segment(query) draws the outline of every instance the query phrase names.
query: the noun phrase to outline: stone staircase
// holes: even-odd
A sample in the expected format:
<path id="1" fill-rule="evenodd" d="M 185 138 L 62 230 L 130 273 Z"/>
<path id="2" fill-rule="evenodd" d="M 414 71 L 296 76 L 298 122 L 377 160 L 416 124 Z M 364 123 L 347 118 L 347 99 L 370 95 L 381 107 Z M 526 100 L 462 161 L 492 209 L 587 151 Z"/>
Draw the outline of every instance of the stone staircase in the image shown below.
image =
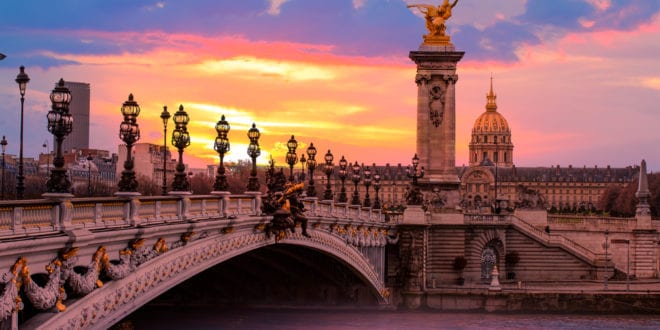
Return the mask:
<path id="1" fill-rule="evenodd" d="M 658 235 L 656 231 L 648 230 L 633 230 L 634 240 L 631 247 L 631 254 L 635 255 L 634 263 L 631 267 L 635 275 L 639 278 L 653 278 L 658 276 L 657 269 L 656 260 L 658 260 L 656 255 L 658 252 L 657 239 Z"/>

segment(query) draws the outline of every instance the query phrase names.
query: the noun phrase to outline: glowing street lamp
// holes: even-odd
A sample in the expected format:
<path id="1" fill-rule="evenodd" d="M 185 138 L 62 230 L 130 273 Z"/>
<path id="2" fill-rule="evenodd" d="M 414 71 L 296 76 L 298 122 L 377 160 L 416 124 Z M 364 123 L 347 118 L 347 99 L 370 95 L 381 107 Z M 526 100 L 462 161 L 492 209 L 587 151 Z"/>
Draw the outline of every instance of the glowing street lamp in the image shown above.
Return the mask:
<path id="1" fill-rule="evenodd" d="M 372 173 L 370 167 L 368 166 L 365 168 L 363 164 L 364 172 L 363 170 L 364 176 L 365 193 L 365 197 L 363 205 L 365 207 L 371 207 L 371 202 L 369 193 L 369 189 L 372 181 L 372 176 L 371 178 Z"/>
<path id="2" fill-rule="evenodd" d="M 60 79 L 56 86 L 50 94 L 51 108 L 47 115 L 47 123 L 48 131 L 55 136 L 56 144 L 56 153 L 53 162 L 54 168 L 51 170 L 50 177 L 46 184 L 48 193 L 63 194 L 70 194 L 71 190 L 71 183 L 68 178 L 64 167 L 65 161 L 62 152 L 62 144 L 66 135 L 70 134 L 72 130 L 73 119 L 69 111 L 69 105 L 71 101 L 71 94 L 68 88 L 64 87 L 64 80 Z"/>
<path id="3" fill-rule="evenodd" d="M 260 137 L 260 131 L 256 127 L 254 122 L 248 132 L 248 137 L 250 141 L 247 152 L 248 156 L 252 159 L 252 169 L 248 180 L 247 191 L 254 192 L 259 191 L 260 185 L 257 177 L 256 160 L 257 157 L 260 156 L 261 151 L 259 146 L 258 141 Z"/>
<path id="4" fill-rule="evenodd" d="M 340 193 L 338 198 L 338 202 L 341 203 L 346 203 L 347 201 L 347 197 L 345 185 L 345 180 L 347 176 L 347 169 L 348 163 L 343 155 L 339 163 L 340 168 L 338 175 L 341 181 L 341 186 Z"/>
<path id="5" fill-rule="evenodd" d="M 140 138 L 140 130 L 136 120 L 140 112 L 140 108 L 138 104 L 134 99 L 133 94 L 129 94 L 128 100 L 123 103 L 121 110 L 124 119 L 120 125 L 119 136 L 122 141 L 126 144 L 127 154 L 122 173 L 121 178 L 118 184 L 118 192 L 137 192 L 138 183 L 135 177 L 134 166 L 134 162 L 132 158 L 132 147 Z"/>
<path id="6" fill-rule="evenodd" d="M 17 193 L 17 199 L 23 199 L 25 190 L 24 181 L 23 169 L 24 165 L 23 154 L 23 147 L 24 143 L 23 140 L 24 132 L 23 134 L 24 122 L 24 105 L 26 88 L 27 84 L 30 80 L 28 76 L 25 72 L 25 67 L 20 65 L 20 71 L 15 80 L 19 87 L 19 91 L 21 96 L 20 100 L 21 104 L 20 121 L 20 142 L 18 172 L 16 189 Z"/>
<path id="7" fill-rule="evenodd" d="M 161 195 L 167 195 L 167 164 L 168 160 L 167 153 L 167 123 L 171 116 L 167 109 L 167 106 L 163 106 L 163 111 L 161 112 L 160 117 L 163 123 L 163 132 L 164 130 L 163 139 L 163 173 L 162 184 Z"/>
<path id="8" fill-rule="evenodd" d="M 351 204 L 354 205 L 361 205 L 359 198 L 358 185 L 360 181 L 361 177 L 360 176 L 360 166 L 356 161 L 352 166 L 352 176 L 351 178 L 354 184 L 354 192 L 353 192 Z"/>
<path id="9" fill-rule="evenodd" d="M 229 123 L 225 120 L 225 116 L 222 114 L 220 121 L 217 122 L 215 128 L 217 132 L 217 136 L 215 140 L 214 147 L 215 151 L 218 152 L 220 161 L 215 181 L 214 187 L 214 191 L 228 191 L 228 185 L 225 174 L 224 160 L 224 156 L 230 149 L 230 143 L 227 136 L 230 129 Z"/>
<path id="10" fill-rule="evenodd" d="M 176 166 L 176 170 L 175 177 L 172 184 L 172 191 L 185 192 L 190 191 L 190 185 L 185 170 L 185 166 L 183 162 L 183 150 L 190 145 L 190 136 L 187 130 L 187 125 L 190 119 L 188 115 L 184 110 L 183 105 L 180 105 L 178 111 L 174 114 L 173 119 L 175 124 L 175 128 L 172 134 L 172 145 L 176 147 L 178 151 L 178 162 Z"/>
<path id="11" fill-rule="evenodd" d="M 294 181 L 293 176 L 293 168 L 294 166 L 297 162 L 297 158 L 296 149 L 298 145 L 297 141 L 295 139 L 293 134 L 289 140 L 288 139 L 287 145 L 288 151 L 286 155 L 286 163 L 289 165 L 290 169 L 290 174 L 289 181 L 292 182 Z"/>
<path id="12" fill-rule="evenodd" d="M 315 157 L 317 150 L 311 142 L 306 151 L 308 156 L 307 165 L 308 170 L 309 174 L 309 184 L 307 190 L 307 197 L 316 197 L 316 192 L 314 184 L 314 171 L 316 167 L 316 162 Z"/>
<path id="13" fill-rule="evenodd" d="M 334 167 L 333 160 L 334 158 L 330 150 L 328 150 L 324 157 L 325 162 L 324 166 L 324 170 L 326 175 L 326 188 L 324 192 L 324 200 L 332 200 L 333 196 L 331 188 L 331 184 L 330 180 L 332 173 L 333 175 Z"/>

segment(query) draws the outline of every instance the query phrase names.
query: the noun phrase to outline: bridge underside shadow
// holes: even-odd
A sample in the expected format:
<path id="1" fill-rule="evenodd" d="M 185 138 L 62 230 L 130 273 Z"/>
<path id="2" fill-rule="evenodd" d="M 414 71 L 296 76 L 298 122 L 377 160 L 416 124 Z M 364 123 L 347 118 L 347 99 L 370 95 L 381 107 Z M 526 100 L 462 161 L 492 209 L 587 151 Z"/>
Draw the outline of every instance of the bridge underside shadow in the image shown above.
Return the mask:
<path id="1" fill-rule="evenodd" d="M 307 247 L 284 244 L 277 244 L 259 248 L 227 260 L 183 282 L 150 302 L 148 307 L 168 305 L 184 306 L 249 305 L 297 306 L 358 305 L 379 305 L 373 290 L 344 263 L 322 252 Z"/>

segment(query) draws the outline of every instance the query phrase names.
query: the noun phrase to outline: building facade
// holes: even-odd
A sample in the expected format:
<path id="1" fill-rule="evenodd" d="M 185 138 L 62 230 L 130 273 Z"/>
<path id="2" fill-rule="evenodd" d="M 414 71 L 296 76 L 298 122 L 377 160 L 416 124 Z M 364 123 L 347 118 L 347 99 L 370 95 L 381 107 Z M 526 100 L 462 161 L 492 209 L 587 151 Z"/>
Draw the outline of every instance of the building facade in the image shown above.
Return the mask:
<path id="1" fill-rule="evenodd" d="M 174 177 L 175 169 L 177 161 L 173 159 L 169 148 L 154 144 L 148 143 L 136 143 L 132 149 L 134 164 L 134 170 L 137 178 L 144 177 L 150 180 L 160 187 L 162 185 L 164 168 L 165 167 L 167 178 L 167 185 L 169 186 Z M 116 169 L 116 175 L 119 179 L 123 170 L 123 165 L 127 157 L 126 155 L 127 151 L 126 145 L 123 144 L 118 147 L 118 165 Z M 164 167 L 164 156 L 168 164 Z"/>
<path id="2" fill-rule="evenodd" d="M 73 128 L 71 133 L 64 140 L 62 144 L 62 150 L 65 152 L 75 150 L 88 149 L 90 146 L 89 142 L 90 132 L 90 83 L 74 82 L 65 82 L 65 86 L 71 91 L 71 102 L 69 108 L 69 110 L 73 118 Z"/>

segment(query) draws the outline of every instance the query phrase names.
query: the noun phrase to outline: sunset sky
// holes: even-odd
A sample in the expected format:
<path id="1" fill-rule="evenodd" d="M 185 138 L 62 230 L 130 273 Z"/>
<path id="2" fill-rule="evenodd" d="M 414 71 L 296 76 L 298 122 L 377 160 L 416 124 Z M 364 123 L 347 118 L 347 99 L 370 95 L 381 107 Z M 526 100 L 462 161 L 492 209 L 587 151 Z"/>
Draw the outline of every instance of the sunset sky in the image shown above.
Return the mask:
<path id="1" fill-rule="evenodd" d="M 158 115 L 166 104 L 172 114 L 181 103 L 190 116 L 192 144 L 186 151 L 185 160 L 195 167 L 218 162 L 213 146 L 215 124 L 223 113 L 230 124 L 231 151 L 225 159 L 247 159 L 247 130 L 253 121 L 261 131 L 262 164 L 271 154 L 279 165 L 284 165 L 285 143 L 293 133 L 300 144 L 299 154 L 313 141 L 321 156 L 330 148 L 338 161 L 343 154 L 349 162 L 408 164 L 415 151 L 416 105 L 415 64 L 408 59 L 408 52 L 418 48 L 426 31 L 423 18 L 405 5 L 409 3 L 439 4 L 440 0 L 215 0 L 157 1 L 27 0 L 0 2 L 0 52 L 8 56 L 0 62 L 0 135 L 7 135 L 9 154 L 18 154 L 20 97 L 15 79 L 22 64 L 31 78 L 26 95 L 25 122 L 25 156 L 32 157 L 43 151 L 42 142 L 52 139 L 46 128 L 46 114 L 50 106 L 48 95 L 58 79 L 91 83 L 91 147 L 117 152 L 121 105 L 132 92 L 143 110 L 138 118 L 143 142 L 162 144 L 162 123 Z M 660 171 L 660 0 L 460 0 L 447 27 L 457 49 L 467 52 L 458 66 L 457 101 L 457 165 L 467 164 L 467 149 L 474 120 L 484 111 L 491 73 L 499 107 L 512 129 L 516 166 L 629 166 L 646 159 L 650 170 Z"/>

